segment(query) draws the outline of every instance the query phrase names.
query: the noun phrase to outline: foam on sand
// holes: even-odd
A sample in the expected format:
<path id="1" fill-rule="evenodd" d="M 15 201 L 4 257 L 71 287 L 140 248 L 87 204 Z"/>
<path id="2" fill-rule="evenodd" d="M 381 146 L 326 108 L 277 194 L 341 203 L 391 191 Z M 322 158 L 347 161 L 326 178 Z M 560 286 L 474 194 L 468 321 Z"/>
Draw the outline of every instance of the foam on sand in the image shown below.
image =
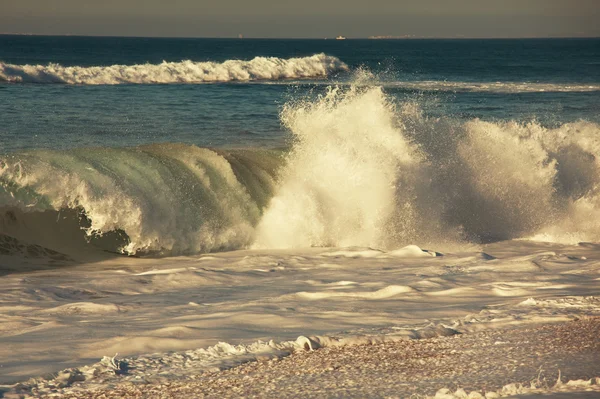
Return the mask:
<path id="1" fill-rule="evenodd" d="M 306 249 L 221 252 L 206 256 L 173 257 L 160 259 L 119 257 L 74 267 L 3 276 L 3 289 L 0 295 L 0 331 L 10 331 L 0 335 L 0 382 L 7 383 L 71 367 L 95 363 L 104 356 L 118 354 L 123 357 L 159 352 L 195 350 L 216 345 L 220 342 L 249 345 L 257 341 L 289 341 L 301 336 L 335 337 L 347 340 L 360 335 L 379 336 L 426 337 L 444 326 L 464 333 L 488 328 L 515 327 L 568 320 L 600 314 L 598 270 L 600 255 L 596 247 L 510 241 L 485 246 L 484 251 L 444 252 L 444 256 L 392 256 L 396 251 L 374 251 L 367 248 L 312 248 Z M 374 252 L 379 255 L 366 257 L 350 255 Z M 329 256 L 336 251 L 344 256 Z M 422 332 L 432 327 L 434 332 Z"/>
<path id="2" fill-rule="evenodd" d="M 109 397 L 148 396 L 159 389 L 163 395 L 175 392 L 181 396 L 200 396 L 208 394 L 220 397 L 238 397 L 242 391 L 246 396 L 283 397 L 312 397 L 315 392 L 327 391 L 327 396 L 372 397 L 407 396 L 415 393 L 424 397 L 447 398 L 492 398 L 536 393 L 573 392 L 596 394 L 600 391 L 600 378 L 586 377 L 597 373 L 595 354 L 599 348 L 597 338 L 599 319 L 585 319 L 573 322 L 515 330 L 497 330 L 468 334 L 458 334 L 456 330 L 439 325 L 413 331 L 389 332 L 382 335 L 340 336 L 300 336 L 296 340 L 283 342 L 260 341 L 247 345 L 233 345 L 222 343 L 203 349 L 130 357 L 105 357 L 97 364 L 64 370 L 45 380 L 32 379 L 8 389 L 21 394 L 51 394 L 77 398 L 99 396 L 103 392 Z M 451 390 L 440 386 L 453 386 Z M 573 341 L 573 333 L 579 338 Z"/>

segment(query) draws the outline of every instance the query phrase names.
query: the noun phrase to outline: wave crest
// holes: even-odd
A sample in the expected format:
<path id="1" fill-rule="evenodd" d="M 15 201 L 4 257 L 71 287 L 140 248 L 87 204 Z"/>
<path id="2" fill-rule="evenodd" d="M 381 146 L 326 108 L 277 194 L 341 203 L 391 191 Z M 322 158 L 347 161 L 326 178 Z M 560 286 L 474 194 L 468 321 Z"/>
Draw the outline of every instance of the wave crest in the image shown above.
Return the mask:
<path id="1" fill-rule="evenodd" d="M 224 62 L 196 62 L 188 60 L 179 62 L 164 62 L 160 64 L 122 65 L 84 67 L 78 66 L 63 66 L 59 64 L 39 65 L 14 65 L 0 62 L 0 82 L 31 83 L 58 83 L 91 85 L 106 84 L 198 83 L 267 80 L 324 77 L 332 73 L 348 70 L 348 66 L 338 58 L 320 53 L 308 57 L 284 59 L 273 57 L 256 57 L 250 61 L 236 60 L 228 60 Z"/>
<path id="2" fill-rule="evenodd" d="M 266 150 L 247 151 L 243 150 L 219 151 L 179 144 L 157 144 L 135 148 L 108 148 L 73 150 L 68 153 L 52 151 L 34 151 L 9 157 L 0 163 L 0 209 L 8 210 L 0 219 L 0 231 L 25 241 L 36 243 L 70 253 L 68 241 L 77 241 L 77 230 L 84 230 L 89 239 L 112 234 L 114 238 L 108 247 L 103 243 L 101 248 L 133 254 L 138 253 L 181 254 L 235 249 L 249 245 L 253 238 L 253 230 L 273 190 L 275 171 L 280 163 L 278 153 Z M 60 240 L 54 246 L 44 240 Z"/>

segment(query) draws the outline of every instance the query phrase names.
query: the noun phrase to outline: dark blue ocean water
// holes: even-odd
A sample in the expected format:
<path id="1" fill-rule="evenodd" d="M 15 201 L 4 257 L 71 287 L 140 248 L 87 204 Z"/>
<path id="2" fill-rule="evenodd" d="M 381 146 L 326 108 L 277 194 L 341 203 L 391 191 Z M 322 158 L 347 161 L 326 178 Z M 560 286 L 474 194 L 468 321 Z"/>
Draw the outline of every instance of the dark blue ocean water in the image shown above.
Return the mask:
<path id="1" fill-rule="evenodd" d="M 159 64 L 165 61 L 178 63 L 184 60 L 221 63 L 231 60 L 250 60 L 258 56 L 286 59 L 323 53 L 337 58 L 348 66 L 348 71 L 334 71 L 326 76 L 192 84 L 184 83 L 156 84 L 65 84 L 49 78 L 50 85 L 37 75 L 38 83 L 14 83 L 0 77 L 0 152 L 13 152 L 21 149 L 102 146 L 128 146 L 159 142 L 181 142 L 214 147 L 277 147 L 286 145 L 288 135 L 279 122 L 279 111 L 287 101 L 324 92 L 329 85 L 341 84 L 346 87 L 355 80 L 357 70 L 366 70 L 374 75 L 365 84 L 382 85 L 385 92 L 400 102 L 413 101 L 419 103 L 426 115 L 462 119 L 534 121 L 550 126 L 578 120 L 600 121 L 600 39 L 496 40 L 251 40 L 11 36 L 0 36 L 0 62 L 6 75 L 25 65 L 68 67 Z"/>

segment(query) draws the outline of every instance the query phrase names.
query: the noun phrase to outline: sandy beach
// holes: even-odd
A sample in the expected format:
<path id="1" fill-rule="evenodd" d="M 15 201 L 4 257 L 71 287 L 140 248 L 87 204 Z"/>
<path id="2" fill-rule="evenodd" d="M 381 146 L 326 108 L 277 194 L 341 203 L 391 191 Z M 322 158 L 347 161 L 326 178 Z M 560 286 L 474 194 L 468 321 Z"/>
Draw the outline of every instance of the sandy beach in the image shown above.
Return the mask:
<path id="1" fill-rule="evenodd" d="M 75 383 L 71 388 L 55 389 L 51 392 L 32 392 L 33 397 L 92 398 L 234 398 L 238 397 L 257 398 L 330 398 L 337 397 L 360 398 L 456 398 L 467 397 L 471 398 L 519 395 L 554 395 L 548 397 L 591 398 L 600 396 L 600 341 L 600 318 L 590 318 L 565 323 L 549 324 L 533 328 L 492 330 L 444 337 L 322 348 L 310 351 L 298 350 L 286 357 L 268 356 L 225 370 L 205 373 L 183 379 L 162 378 L 157 374 L 139 382 L 113 380 L 106 388 L 79 388 Z"/>

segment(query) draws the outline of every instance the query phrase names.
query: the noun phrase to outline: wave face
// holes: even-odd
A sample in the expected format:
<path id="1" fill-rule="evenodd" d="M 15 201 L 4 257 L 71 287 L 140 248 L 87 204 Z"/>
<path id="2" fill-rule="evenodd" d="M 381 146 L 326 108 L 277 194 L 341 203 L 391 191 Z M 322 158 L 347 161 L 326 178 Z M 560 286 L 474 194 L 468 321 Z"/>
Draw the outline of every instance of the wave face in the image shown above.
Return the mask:
<path id="1" fill-rule="evenodd" d="M 132 254 L 184 254 L 245 248 L 288 248 L 314 246 L 365 246 L 392 248 L 412 243 L 420 246 L 530 238 L 559 242 L 600 241 L 600 125 L 583 121 L 547 128 L 538 123 L 494 122 L 425 117 L 417 102 L 398 103 L 377 86 L 362 86 L 346 88 L 332 87 L 325 94 L 292 101 L 282 108 L 281 119 L 295 139 L 289 152 L 253 149 L 239 150 L 215 150 L 180 144 L 157 144 L 133 148 L 98 148 L 61 151 L 39 150 L 9 155 L 0 160 L 0 233 L 72 255 L 66 243 L 84 240 L 100 248 Z"/>
<path id="2" fill-rule="evenodd" d="M 34 151 L 9 157 L 3 161 L 0 176 L 0 203 L 6 211 L 0 223 L 0 230 L 25 241 L 38 243 L 65 251 L 62 241 L 77 241 L 77 232 L 83 228 L 89 239 L 113 234 L 113 243 L 100 243 L 101 248 L 130 254 L 139 253 L 180 254 L 234 249 L 250 245 L 253 238 L 253 229 L 260 217 L 261 211 L 272 195 L 275 171 L 281 162 L 279 153 L 265 150 L 246 151 L 242 150 L 224 152 L 177 144 L 157 144 L 138 148 L 103 148 L 74 150 L 69 152 L 47 151 Z M 41 237 L 51 238 L 60 230 L 59 243 L 40 242 Z"/>
<path id="3" fill-rule="evenodd" d="M 111 84 L 202 83 L 240 81 L 273 80 L 324 77 L 332 73 L 348 70 L 348 66 L 337 58 L 320 53 L 308 57 L 284 59 L 273 57 L 256 57 L 250 61 L 230 60 L 221 63 L 184 61 L 178 62 L 164 62 L 160 64 L 128 65 L 119 65 L 86 67 L 74 66 L 66 67 L 58 64 L 40 65 L 19 65 L 0 63 L 0 82 L 31 83 L 55 83 L 88 85 Z"/>

